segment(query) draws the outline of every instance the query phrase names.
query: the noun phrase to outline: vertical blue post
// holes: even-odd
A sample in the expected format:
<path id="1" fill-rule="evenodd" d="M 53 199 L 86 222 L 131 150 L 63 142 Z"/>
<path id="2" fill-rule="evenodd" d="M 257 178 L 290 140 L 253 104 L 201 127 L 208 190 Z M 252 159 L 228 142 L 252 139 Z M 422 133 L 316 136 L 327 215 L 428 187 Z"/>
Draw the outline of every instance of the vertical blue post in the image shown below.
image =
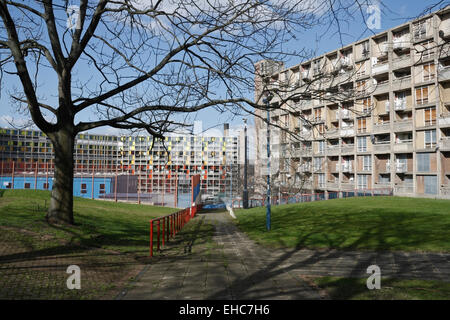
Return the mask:
<path id="1" fill-rule="evenodd" d="M 270 117 L 269 104 L 271 99 L 270 92 L 269 94 L 265 100 L 267 108 L 267 148 L 268 162 L 267 166 L 268 170 L 267 181 L 268 188 L 267 189 L 267 197 L 266 218 L 266 227 L 267 231 L 271 231 L 271 197 L 270 176 Z"/>

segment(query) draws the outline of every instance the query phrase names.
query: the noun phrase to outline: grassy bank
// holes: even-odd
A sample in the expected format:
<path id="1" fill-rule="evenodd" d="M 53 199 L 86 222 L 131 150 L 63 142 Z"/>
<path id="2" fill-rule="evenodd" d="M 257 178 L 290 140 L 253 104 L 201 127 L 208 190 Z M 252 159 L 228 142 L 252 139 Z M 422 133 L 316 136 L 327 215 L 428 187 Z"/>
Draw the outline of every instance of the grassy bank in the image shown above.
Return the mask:
<path id="1" fill-rule="evenodd" d="M 345 300 L 448 300 L 450 296 L 450 283 L 441 281 L 419 280 L 391 279 L 382 279 L 379 289 L 369 290 L 366 285 L 366 279 L 327 277 L 320 277 L 313 280 L 318 287 L 326 291 L 330 299 Z"/>
<path id="2" fill-rule="evenodd" d="M 80 244 L 88 246 L 98 246 L 125 252 L 127 251 L 146 250 L 148 246 L 148 222 L 151 218 L 168 214 L 176 211 L 178 209 L 171 208 L 112 202 L 74 197 L 74 210 L 75 226 L 50 226 L 45 221 L 45 215 L 49 204 L 50 192 L 46 191 L 22 190 L 1 190 L 0 195 L 0 226 L 21 230 L 20 234 L 25 242 L 28 234 L 40 235 L 46 241 L 38 241 L 34 240 L 28 244 L 35 249 L 40 249 L 61 243 Z"/>
<path id="3" fill-rule="evenodd" d="M 268 233 L 265 226 L 266 212 L 266 207 L 243 210 L 237 210 L 238 226 L 254 240 L 266 246 L 279 247 L 298 247 L 321 248 L 388 250 L 423 251 L 435 251 L 450 252 L 450 200 L 442 200 L 396 197 L 361 197 L 357 198 L 338 199 L 296 204 L 272 206 L 272 230 Z"/>

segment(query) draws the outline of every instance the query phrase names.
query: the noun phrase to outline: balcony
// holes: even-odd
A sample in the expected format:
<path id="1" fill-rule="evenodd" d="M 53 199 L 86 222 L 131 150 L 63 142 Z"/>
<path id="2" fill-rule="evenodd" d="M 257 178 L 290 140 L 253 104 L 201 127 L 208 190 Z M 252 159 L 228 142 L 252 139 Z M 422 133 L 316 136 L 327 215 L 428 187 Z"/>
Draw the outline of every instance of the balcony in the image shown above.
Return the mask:
<path id="1" fill-rule="evenodd" d="M 396 173 L 404 173 L 408 172 L 408 168 L 407 163 L 403 162 L 396 162 L 395 165 L 395 169 Z"/>
<path id="2" fill-rule="evenodd" d="M 407 109 L 406 100 L 407 99 L 400 99 L 396 98 L 394 102 L 394 110 L 397 111 L 402 111 Z"/>
<path id="3" fill-rule="evenodd" d="M 450 80 L 450 67 L 448 67 L 440 68 L 439 66 L 438 71 L 438 81 L 445 81 Z"/>
<path id="4" fill-rule="evenodd" d="M 393 39 L 393 50 L 397 52 L 405 51 L 410 49 L 410 42 L 409 37 L 405 36 L 401 36 L 403 37 Z"/>
<path id="5" fill-rule="evenodd" d="M 406 120 L 402 120 L 396 121 L 394 123 L 394 130 L 397 132 L 407 131 L 411 131 L 413 126 L 412 120 L 408 120 L 410 119 Z"/>
<path id="6" fill-rule="evenodd" d="M 328 138 L 338 138 L 339 136 L 339 130 L 337 129 L 331 129 L 325 132 L 327 133 L 324 135 Z"/>
<path id="7" fill-rule="evenodd" d="M 404 184 L 406 185 L 396 185 L 394 189 L 395 194 L 412 194 L 414 192 L 414 188 L 413 185 L 409 184 Z"/>
<path id="8" fill-rule="evenodd" d="M 304 181 L 302 187 L 303 190 L 307 189 L 311 190 L 312 188 L 312 182 L 308 180 L 309 181 Z"/>
<path id="9" fill-rule="evenodd" d="M 327 189 L 338 190 L 339 190 L 339 183 L 337 182 L 332 181 L 328 181 L 327 184 Z"/>
<path id="10" fill-rule="evenodd" d="M 350 182 L 342 182 L 341 185 L 341 190 L 346 191 L 351 191 L 355 190 L 355 185 L 353 181 L 348 181 Z"/>
<path id="11" fill-rule="evenodd" d="M 449 198 L 450 196 L 450 185 L 442 185 L 441 188 L 441 195 L 447 198 Z"/>
<path id="12" fill-rule="evenodd" d="M 389 70 L 389 64 L 387 63 L 378 63 L 372 66 L 372 75 L 375 75 L 388 72 Z"/>
<path id="13" fill-rule="evenodd" d="M 440 141 L 439 142 L 439 149 L 442 151 L 450 151 L 450 137 L 442 137 Z"/>
<path id="14" fill-rule="evenodd" d="M 394 144 L 393 147 L 393 151 L 396 152 L 413 152 L 413 145 L 412 140 L 403 140 L 405 141 L 400 141 Z"/>
<path id="15" fill-rule="evenodd" d="M 354 145 L 343 145 L 341 148 L 341 152 L 344 153 L 354 153 Z"/>
<path id="16" fill-rule="evenodd" d="M 340 136 L 343 137 L 354 136 L 355 132 L 354 128 L 345 128 L 347 129 L 342 128 L 340 132 Z"/>
<path id="17" fill-rule="evenodd" d="M 396 78 L 393 79 L 392 86 L 391 90 L 395 90 L 394 91 L 406 89 L 411 87 L 411 75 L 409 75 L 405 76 Z"/>
<path id="18" fill-rule="evenodd" d="M 339 153 L 339 145 L 334 145 L 332 146 L 328 146 L 327 149 L 327 154 L 330 155 L 338 155 Z"/>
<path id="19" fill-rule="evenodd" d="M 350 163 L 342 163 L 341 166 L 341 171 L 345 173 L 348 173 L 353 172 L 352 164 Z"/>
<path id="20" fill-rule="evenodd" d="M 442 114 L 438 121 L 440 127 L 450 127 L 450 114 Z"/>
<path id="21" fill-rule="evenodd" d="M 304 70 L 306 71 L 302 71 L 302 81 L 303 79 L 306 83 L 307 82 L 311 81 L 312 78 L 310 73 L 309 70 Z"/>
<path id="22" fill-rule="evenodd" d="M 379 153 L 386 153 L 390 151 L 390 143 L 385 143 L 381 144 L 382 143 L 378 144 L 374 144 L 373 147 L 374 152 Z"/>
<path id="23" fill-rule="evenodd" d="M 353 118 L 352 117 L 352 115 L 350 111 L 350 110 L 347 109 L 343 109 L 341 110 L 337 113 L 336 114 L 336 118 L 338 119 L 340 118 L 344 120 L 349 119 Z"/>
<path id="24" fill-rule="evenodd" d="M 376 133 L 386 133 L 390 131 L 390 125 L 389 123 L 385 123 L 379 124 L 381 123 L 375 123 L 373 127 L 373 132 Z"/>
<path id="25" fill-rule="evenodd" d="M 311 164 L 307 163 L 305 163 L 301 164 L 298 168 L 298 172 L 311 172 Z"/>
<path id="26" fill-rule="evenodd" d="M 310 147 L 308 148 L 302 148 L 299 150 L 301 158 L 302 157 L 311 157 L 312 153 L 312 148 Z"/>
<path id="27" fill-rule="evenodd" d="M 350 57 L 342 57 L 340 61 L 340 65 L 342 69 L 351 69 L 353 68 L 352 59 L 351 61 Z"/>
<path id="28" fill-rule="evenodd" d="M 381 81 L 374 83 L 374 87 L 375 86 L 373 94 L 380 94 L 389 91 L 389 80 L 384 80 L 382 81 Z"/>

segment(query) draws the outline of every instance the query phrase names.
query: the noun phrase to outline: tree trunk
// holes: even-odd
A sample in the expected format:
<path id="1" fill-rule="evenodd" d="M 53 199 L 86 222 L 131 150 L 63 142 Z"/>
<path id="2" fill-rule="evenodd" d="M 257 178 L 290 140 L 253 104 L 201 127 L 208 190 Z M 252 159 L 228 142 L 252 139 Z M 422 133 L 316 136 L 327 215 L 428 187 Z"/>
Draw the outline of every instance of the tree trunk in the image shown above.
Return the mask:
<path id="1" fill-rule="evenodd" d="M 74 169 L 73 167 L 74 135 L 71 131 L 72 130 L 62 129 L 56 133 L 48 136 L 52 141 L 55 157 L 55 166 L 53 184 L 50 205 L 46 218 L 49 223 L 67 223 L 72 224 L 74 223 L 73 210 L 73 177 Z"/>

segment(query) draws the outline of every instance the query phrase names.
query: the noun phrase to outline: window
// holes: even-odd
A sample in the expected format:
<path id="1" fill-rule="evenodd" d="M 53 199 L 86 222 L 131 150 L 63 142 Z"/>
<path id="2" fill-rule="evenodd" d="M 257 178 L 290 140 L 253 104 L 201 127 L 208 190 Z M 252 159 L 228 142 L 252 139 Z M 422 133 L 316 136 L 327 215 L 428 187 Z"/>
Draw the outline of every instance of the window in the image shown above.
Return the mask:
<path id="1" fill-rule="evenodd" d="M 389 184 L 390 182 L 390 175 L 382 174 L 380 174 L 378 179 L 380 184 Z"/>
<path id="2" fill-rule="evenodd" d="M 436 108 L 434 107 L 430 107 L 432 108 L 428 108 L 424 109 L 424 124 L 427 125 L 434 125 L 436 122 Z"/>
<path id="3" fill-rule="evenodd" d="M 363 113 L 370 113 L 371 109 L 371 98 L 365 98 L 367 99 L 363 99 L 363 110 L 362 108 Z"/>
<path id="4" fill-rule="evenodd" d="M 362 56 L 364 57 L 368 57 L 369 55 L 369 41 L 366 41 L 362 43 Z"/>
<path id="5" fill-rule="evenodd" d="M 413 28 L 414 32 L 414 39 L 417 40 L 424 39 L 426 36 L 426 20 L 422 20 L 414 24 Z"/>
<path id="6" fill-rule="evenodd" d="M 83 183 L 82 185 L 81 183 L 81 194 L 86 194 L 87 192 L 87 185 Z"/>
<path id="7" fill-rule="evenodd" d="M 357 178 L 358 189 L 366 189 L 368 186 L 368 175 L 358 175 Z"/>
<path id="8" fill-rule="evenodd" d="M 367 118 L 358 118 L 358 133 L 365 133 L 367 130 Z"/>
<path id="9" fill-rule="evenodd" d="M 319 141 L 319 146 L 318 144 L 319 148 L 319 153 L 322 154 L 324 153 L 325 149 L 325 141 Z"/>
<path id="10" fill-rule="evenodd" d="M 366 89 L 366 80 L 361 80 L 363 81 L 357 81 L 356 84 L 356 91 L 360 93 L 364 92 Z"/>
<path id="11" fill-rule="evenodd" d="M 432 40 L 427 40 L 429 41 L 424 42 L 417 46 L 416 47 L 416 53 L 419 58 L 423 60 L 426 59 L 430 58 L 433 56 L 434 52 L 433 47 L 435 46 Z"/>
<path id="12" fill-rule="evenodd" d="M 318 183 L 319 187 L 325 187 L 325 174 L 318 174 Z"/>
<path id="13" fill-rule="evenodd" d="M 314 170 L 321 170 L 322 166 L 322 159 L 320 158 L 314 158 Z"/>
<path id="14" fill-rule="evenodd" d="M 424 193 L 427 194 L 437 194 L 437 176 L 424 176 Z"/>
<path id="15" fill-rule="evenodd" d="M 428 88 L 429 87 L 426 86 L 422 87 L 416 88 L 416 104 L 420 105 L 428 103 Z"/>
<path id="16" fill-rule="evenodd" d="M 372 167 L 371 160 L 371 156 L 369 155 L 367 156 L 363 156 L 363 170 L 366 171 L 371 171 Z"/>
<path id="17" fill-rule="evenodd" d="M 44 183 L 43 186 L 44 190 L 48 190 L 49 188 L 49 184 L 48 183 Z"/>
<path id="18" fill-rule="evenodd" d="M 361 77 L 365 75 L 366 73 L 366 65 L 365 60 L 364 62 L 356 63 L 355 68 L 356 66 L 356 77 Z"/>
<path id="19" fill-rule="evenodd" d="M 317 121 L 321 121 L 322 119 L 321 114 L 322 116 L 322 108 L 317 108 L 319 109 L 314 109 L 314 120 Z"/>
<path id="20" fill-rule="evenodd" d="M 436 146 L 436 130 L 426 130 L 425 133 L 425 148 L 432 148 Z"/>
<path id="21" fill-rule="evenodd" d="M 317 129 L 320 134 L 323 134 L 325 132 L 325 128 L 324 124 L 319 124 L 318 126 L 317 124 Z"/>
<path id="22" fill-rule="evenodd" d="M 24 183 L 24 189 L 30 189 L 30 183 Z"/>
<path id="23" fill-rule="evenodd" d="M 100 189 L 99 187 L 100 191 L 99 189 L 99 194 L 104 194 L 105 192 L 105 184 L 100 184 Z"/>
<path id="24" fill-rule="evenodd" d="M 428 81 L 434 79 L 435 75 L 435 64 L 433 63 L 423 64 L 423 81 Z"/>
<path id="25" fill-rule="evenodd" d="M 430 172 L 430 154 L 428 153 L 417 153 L 417 171 L 422 172 Z"/>
<path id="26" fill-rule="evenodd" d="M 357 137 L 357 146 L 358 152 L 366 152 L 367 150 L 367 137 L 365 136 L 363 137 Z"/>

